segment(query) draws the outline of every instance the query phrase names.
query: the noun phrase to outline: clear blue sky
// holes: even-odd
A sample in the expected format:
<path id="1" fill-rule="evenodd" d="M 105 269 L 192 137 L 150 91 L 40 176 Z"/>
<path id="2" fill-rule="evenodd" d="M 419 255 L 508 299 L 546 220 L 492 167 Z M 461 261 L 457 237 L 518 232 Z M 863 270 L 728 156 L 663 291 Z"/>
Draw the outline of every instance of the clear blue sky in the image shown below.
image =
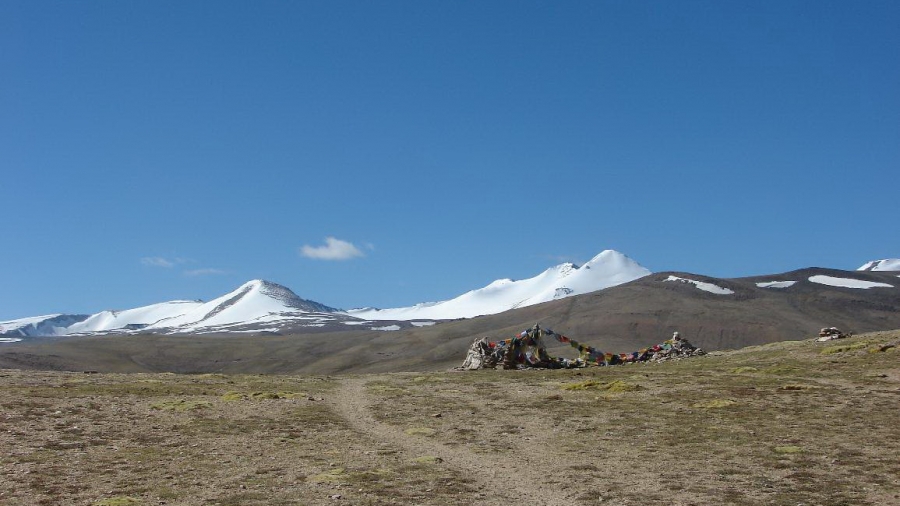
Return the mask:
<path id="1" fill-rule="evenodd" d="M 503 277 L 526 278 L 562 261 L 584 262 L 606 248 L 620 250 L 653 271 L 676 270 L 726 277 L 774 273 L 810 266 L 854 269 L 868 260 L 900 256 L 900 1 L 733 1 L 520 1 L 261 1 L 4 1 L 0 10 L 0 320 L 58 312 L 89 313 L 177 299 L 214 298 L 255 277 L 280 282 L 304 297 L 337 307 L 396 306 L 446 299 Z"/>

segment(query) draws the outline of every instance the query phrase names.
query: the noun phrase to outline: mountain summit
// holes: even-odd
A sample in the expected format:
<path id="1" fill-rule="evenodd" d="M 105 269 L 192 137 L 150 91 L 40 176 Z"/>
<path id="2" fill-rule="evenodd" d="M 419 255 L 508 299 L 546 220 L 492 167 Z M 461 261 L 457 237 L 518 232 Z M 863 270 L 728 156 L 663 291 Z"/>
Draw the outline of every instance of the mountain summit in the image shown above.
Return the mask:
<path id="1" fill-rule="evenodd" d="M 516 308 L 528 306 L 566 297 L 590 292 L 626 283 L 650 274 L 650 271 L 620 252 L 612 250 L 605 250 L 580 267 L 572 263 L 565 263 L 549 268 L 537 276 L 523 280 L 499 279 L 482 288 L 470 291 L 453 299 L 439 302 L 417 304 L 411 307 L 384 309 L 374 309 L 370 308 L 349 310 L 346 314 L 360 318 L 376 320 L 457 319 L 497 313 Z"/>
<path id="2" fill-rule="evenodd" d="M 254 332 L 277 331 L 285 327 L 310 326 L 320 326 L 329 321 L 352 319 L 337 313 L 336 309 L 301 298 L 284 286 L 264 280 L 252 280 L 227 294 L 208 302 L 196 301 L 171 301 L 120 311 L 104 311 L 91 315 L 52 315 L 22 319 L 0 323 L 0 334 L 10 336 L 56 336 L 107 333 L 125 333 L 148 332 L 168 334 L 234 332 Z"/>
<path id="3" fill-rule="evenodd" d="M 274 324 L 291 317 L 305 317 L 312 313 L 333 313 L 337 310 L 313 301 L 303 299 L 284 286 L 264 280 L 252 280 L 242 285 L 234 291 L 208 302 L 200 304 L 183 313 L 162 319 L 145 327 L 146 330 L 176 329 L 180 332 L 219 331 L 238 325 L 268 323 Z"/>

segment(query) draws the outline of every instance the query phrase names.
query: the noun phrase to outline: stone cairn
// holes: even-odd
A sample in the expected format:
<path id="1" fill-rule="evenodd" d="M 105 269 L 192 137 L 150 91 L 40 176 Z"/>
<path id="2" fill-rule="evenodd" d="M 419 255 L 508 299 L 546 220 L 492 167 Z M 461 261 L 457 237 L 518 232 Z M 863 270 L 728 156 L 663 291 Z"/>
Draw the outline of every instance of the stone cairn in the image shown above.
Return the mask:
<path id="1" fill-rule="evenodd" d="M 551 369 L 617 365 L 641 362 L 660 362 L 697 356 L 706 354 L 703 350 L 692 345 L 676 331 L 672 338 L 655 346 L 630 353 L 619 354 L 605 353 L 579 343 L 563 335 L 535 326 L 512 338 L 501 341 L 491 341 L 487 338 L 476 338 L 470 347 L 463 363 L 457 370 L 495 369 L 498 365 L 505 369 L 547 368 Z M 552 338 L 561 343 L 568 344 L 579 351 L 580 356 L 574 360 L 549 356 L 543 338 Z"/>
<path id="2" fill-rule="evenodd" d="M 844 333 L 836 327 L 828 327 L 826 328 L 822 328 L 819 333 L 819 337 L 815 340 L 818 342 L 824 342 L 832 340 L 851 337 L 853 335 L 849 333 Z"/>

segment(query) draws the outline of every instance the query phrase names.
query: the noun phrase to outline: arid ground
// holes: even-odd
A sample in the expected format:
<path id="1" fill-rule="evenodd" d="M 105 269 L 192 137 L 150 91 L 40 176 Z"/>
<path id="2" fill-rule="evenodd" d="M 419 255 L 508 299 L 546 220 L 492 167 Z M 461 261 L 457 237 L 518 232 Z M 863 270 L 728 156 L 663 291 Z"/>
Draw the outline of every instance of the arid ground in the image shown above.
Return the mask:
<path id="1" fill-rule="evenodd" d="M 574 370 L 439 372 L 333 376 L 122 374 L 0 369 L 0 505 L 382 505 L 392 504 L 579 505 L 900 505 L 900 331 L 872 333 L 826 343 L 809 340 L 769 344 L 679 361 Z"/>

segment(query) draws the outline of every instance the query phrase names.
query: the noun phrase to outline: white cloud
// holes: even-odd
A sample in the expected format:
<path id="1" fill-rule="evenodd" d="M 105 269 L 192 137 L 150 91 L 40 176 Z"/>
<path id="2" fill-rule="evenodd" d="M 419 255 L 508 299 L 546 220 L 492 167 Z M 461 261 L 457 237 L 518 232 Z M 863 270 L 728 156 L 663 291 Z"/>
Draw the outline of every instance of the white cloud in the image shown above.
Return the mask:
<path id="1" fill-rule="evenodd" d="M 348 260 L 352 258 L 365 256 L 361 250 L 351 243 L 332 237 L 326 237 L 324 246 L 313 246 L 305 245 L 300 248 L 301 255 L 309 258 L 323 260 Z"/>
<path id="2" fill-rule="evenodd" d="M 212 268 L 202 268 L 200 269 L 187 270 L 183 272 L 187 276 L 193 276 L 216 275 L 220 275 L 228 273 L 224 270 Z"/>
<path id="3" fill-rule="evenodd" d="M 174 266 L 177 261 L 170 260 L 160 257 L 144 257 L 140 259 L 141 264 L 146 266 L 159 267 L 170 268 Z"/>

